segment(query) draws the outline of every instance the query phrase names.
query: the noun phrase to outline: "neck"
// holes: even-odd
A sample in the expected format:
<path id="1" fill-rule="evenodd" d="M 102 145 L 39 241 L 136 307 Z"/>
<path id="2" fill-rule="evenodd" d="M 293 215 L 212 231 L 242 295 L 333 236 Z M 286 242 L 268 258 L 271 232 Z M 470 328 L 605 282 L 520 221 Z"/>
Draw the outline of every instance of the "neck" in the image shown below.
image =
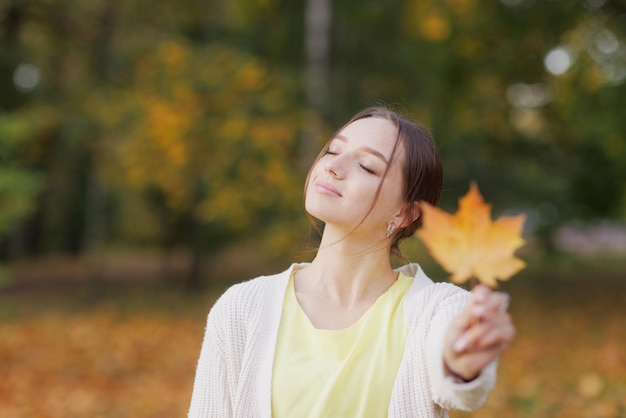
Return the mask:
<path id="1" fill-rule="evenodd" d="M 397 279 L 397 274 L 392 270 L 389 254 L 389 241 L 375 241 L 362 239 L 357 234 L 338 237 L 325 231 L 320 247 L 315 258 L 307 268 L 305 274 L 307 278 L 306 283 L 301 283 L 302 287 L 318 286 L 324 289 L 328 296 L 343 304 L 349 304 L 364 298 L 376 297 L 386 290 Z"/>

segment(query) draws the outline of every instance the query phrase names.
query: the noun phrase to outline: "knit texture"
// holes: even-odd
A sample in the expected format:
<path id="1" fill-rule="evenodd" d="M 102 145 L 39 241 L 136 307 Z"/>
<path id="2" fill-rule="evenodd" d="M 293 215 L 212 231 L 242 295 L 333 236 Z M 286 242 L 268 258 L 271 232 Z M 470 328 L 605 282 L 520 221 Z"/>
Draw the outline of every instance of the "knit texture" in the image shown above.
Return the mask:
<path id="1" fill-rule="evenodd" d="M 226 417 L 248 418 L 257 417 L 271 417 L 271 388 L 273 359 L 285 292 L 291 271 L 304 265 L 293 264 L 287 271 L 271 276 L 264 276 L 232 286 L 218 300 L 210 311 L 197 369 L 188 418 Z M 433 283 L 415 263 L 400 268 L 406 276 L 414 276 L 414 281 L 402 304 L 409 330 L 405 352 L 393 387 L 388 416 L 392 418 L 407 417 L 439 418 L 448 416 L 446 409 L 474 410 L 482 404 L 495 383 L 496 361 L 488 365 L 476 379 L 468 383 L 456 383 L 444 374 L 442 353 L 445 332 L 451 319 L 460 313 L 467 302 L 470 293 L 449 283 Z"/>

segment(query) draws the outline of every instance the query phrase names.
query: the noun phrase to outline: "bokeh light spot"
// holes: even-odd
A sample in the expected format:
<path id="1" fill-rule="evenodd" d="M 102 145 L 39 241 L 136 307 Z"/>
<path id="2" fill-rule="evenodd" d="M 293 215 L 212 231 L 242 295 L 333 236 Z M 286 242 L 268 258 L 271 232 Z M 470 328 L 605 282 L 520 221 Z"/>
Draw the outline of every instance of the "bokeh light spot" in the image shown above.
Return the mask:
<path id="1" fill-rule="evenodd" d="M 551 100 L 551 95 L 549 90 L 541 84 L 535 84 L 515 83 L 507 88 L 506 95 L 507 99 L 513 106 L 517 107 L 532 108 L 544 106 L 546 104 Z"/>
<path id="2" fill-rule="evenodd" d="M 561 75 L 568 71 L 572 64 L 572 58 L 570 54 L 566 49 L 561 47 L 557 47 L 548 52 L 544 59 L 544 66 L 551 74 L 556 75 Z"/>
<path id="3" fill-rule="evenodd" d="M 23 63 L 18 65 L 14 72 L 13 76 L 13 80 L 17 88 L 22 91 L 26 92 L 31 91 L 36 88 L 40 81 L 40 71 L 35 65 L 27 63 Z"/>

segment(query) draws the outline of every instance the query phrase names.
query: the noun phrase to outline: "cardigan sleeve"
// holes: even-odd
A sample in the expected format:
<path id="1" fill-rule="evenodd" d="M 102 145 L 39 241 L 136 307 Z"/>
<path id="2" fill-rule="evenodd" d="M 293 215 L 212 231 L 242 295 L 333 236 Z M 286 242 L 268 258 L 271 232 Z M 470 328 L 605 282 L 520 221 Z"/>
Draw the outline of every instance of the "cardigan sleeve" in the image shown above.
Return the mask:
<path id="1" fill-rule="evenodd" d="M 445 334 L 452 319 L 461 312 L 468 300 L 468 292 L 448 284 L 439 284 L 450 288 L 445 297 L 438 302 L 436 312 L 432 318 L 428 333 L 426 351 L 429 378 L 431 383 L 432 396 L 435 403 L 446 409 L 474 410 L 483 404 L 495 383 L 497 360 L 493 361 L 484 368 L 476 379 L 466 383 L 458 383 L 451 377 L 444 374 L 443 353 Z"/>
<path id="2" fill-rule="evenodd" d="M 227 346 L 226 340 L 230 337 L 227 329 L 229 312 L 228 291 L 218 300 L 208 314 L 206 327 L 200 355 L 197 366 L 190 407 L 188 413 L 188 418 L 227 417 L 232 416 L 232 399 L 234 388 L 233 371 L 229 369 L 229 364 L 225 350 Z"/>

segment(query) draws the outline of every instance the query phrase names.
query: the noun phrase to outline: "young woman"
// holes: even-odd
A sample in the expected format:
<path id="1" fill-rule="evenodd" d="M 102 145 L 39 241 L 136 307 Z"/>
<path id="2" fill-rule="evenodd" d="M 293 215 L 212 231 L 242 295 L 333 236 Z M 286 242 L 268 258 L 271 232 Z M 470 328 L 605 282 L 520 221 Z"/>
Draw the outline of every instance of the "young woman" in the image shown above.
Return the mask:
<path id="1" fill-rule="evenodd" d="M 393 270 L 389 257 L 398 251 L 398 242 L 413 235 L 420 224 L 420 200 L 437 205 L 442 191 L 443 178 L 440 158 L 430 135 L 418 125 L 385 108 L 368 108 L 355 116 L 334 134 L 313 164 L 305 186 L 305 211 L 325 224 L 318 252 L 311 263 L 295 264 L 280 274 L 261 277 L 231 287 L 210 310 L 188 417 L 446 417 L 448 409 L 475 409 L 481 405 L 494 384 L 497 358 L 514 338 L 515 330 L 506 311 L 507 296 L 478 285 L 471 293 L 448 283 L 433 283 L 415 263 Z"/>

